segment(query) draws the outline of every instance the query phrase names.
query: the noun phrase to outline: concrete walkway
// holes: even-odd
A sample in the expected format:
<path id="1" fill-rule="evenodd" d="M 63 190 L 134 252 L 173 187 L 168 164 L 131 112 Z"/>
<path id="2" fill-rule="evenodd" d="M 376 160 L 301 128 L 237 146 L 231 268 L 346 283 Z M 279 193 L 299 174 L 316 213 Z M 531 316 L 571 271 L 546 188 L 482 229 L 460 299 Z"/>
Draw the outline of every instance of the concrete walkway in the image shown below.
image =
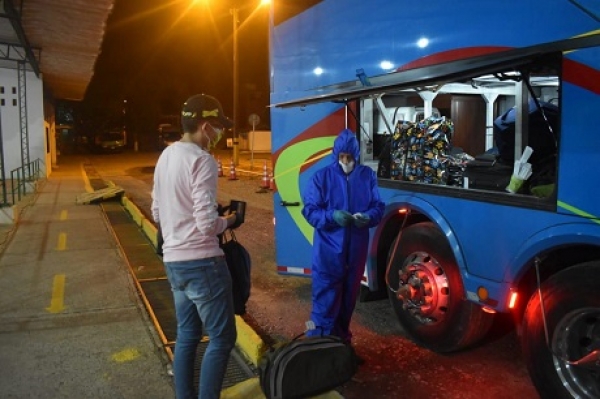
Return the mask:
<path id="1" fill-rule="evenodd" d="M 76 197 L 86 191 L 85 180 L 80 164 L 63 164 L 38 186 L 38 192 L 21 214 L 18 223 L 10 232 L 5 229 L 0 264 L 0 398 L 174 398 L 172 382 L 167 373 L 168 358 L 159 344 L 156 334 L 138 297 L 130 275 L 100 207 L 76 205 Z"/>

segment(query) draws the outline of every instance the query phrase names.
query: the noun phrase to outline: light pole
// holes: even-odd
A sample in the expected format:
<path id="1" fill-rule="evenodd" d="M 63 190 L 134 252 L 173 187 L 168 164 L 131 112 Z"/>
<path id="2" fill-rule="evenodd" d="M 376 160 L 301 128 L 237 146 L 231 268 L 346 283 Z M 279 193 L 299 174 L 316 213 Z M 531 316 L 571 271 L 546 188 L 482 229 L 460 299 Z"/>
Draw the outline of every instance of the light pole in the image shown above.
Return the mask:
<path id="1" fill-rule="evenodd" d="M 235 7 L 230 10 L 233 20 L 233 35 L 232 33 L 233 41 L 233 117 L 234 121 L 233 130 L 233 161 L 236 166 L 239 164 L 239 147 L 238 122 L 240 118 L 238 118 L 239 98 L 239 71 L 238 48 L 238 39 L 239 21 L 238 8 Z M 272 0 L 261 0 L 259 6 L 254 10 L 256 11 L 263 6 L 269 5 Z"/>
<path id="2" fill-rule="evenodd" d="M 239 24 L 238 13 L 238 8 L 232 8 L 231 11 L 233 18 L 233 118 L 234 122 L 233 127 L 233 162 L 236 167 L 239 163 L 238 133 L 237 128 L 238 120 L 237 116 L 239 97 L 238 55 L 238 28 Z"/>
<path id="3" fill-rule="evenodd" d="M 232 35 L 233 39 L 233 117 L 234 123 L 232 131 L 233 135 L 232 141 L 233 147 L 233 153 L 232 160 L 236 166 L 239 164 L 239 147 L 238 122 L 240 118 L 238 117 L 239 99 L 239 71 L 238 48 L 239 14 L 238 16 L 239 7 L 234 7 L 229 10 L 233 20 L 233 31 Z M 258 9 L 271 3 L 271 0 L 260 0 L 259 4 L 244 22 L 248 21 Z M 208 5 L 209 0 L 192 0 L 191 4 L 201 4 Z M 244 9 L 249 8 L 249 6 L 245 6 L 241 8 Z"/>

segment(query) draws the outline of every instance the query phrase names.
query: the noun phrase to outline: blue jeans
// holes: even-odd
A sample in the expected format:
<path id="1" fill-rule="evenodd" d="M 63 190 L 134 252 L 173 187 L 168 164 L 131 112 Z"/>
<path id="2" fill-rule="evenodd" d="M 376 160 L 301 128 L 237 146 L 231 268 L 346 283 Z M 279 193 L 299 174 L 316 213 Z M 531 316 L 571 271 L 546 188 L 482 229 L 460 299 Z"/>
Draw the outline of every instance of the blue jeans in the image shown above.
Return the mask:
<path id="1" fill-rule="evenodd" d="M 235 344 L 237 336 L 233 303 L 231 277 L 223 256 L 189 261 L 173 262 L 165 262 L 166 273 L 173 292 L 177 322 L 177 336 L 174 355 L 173 369 L 177 399 L 219 399 L 223 381 L 231 351 Z M 209 343 L 204 354 L 200 371 L 200 379 L 197 397 L 193 381 L 197 347 L 204 331 L 209 336 Z"/>

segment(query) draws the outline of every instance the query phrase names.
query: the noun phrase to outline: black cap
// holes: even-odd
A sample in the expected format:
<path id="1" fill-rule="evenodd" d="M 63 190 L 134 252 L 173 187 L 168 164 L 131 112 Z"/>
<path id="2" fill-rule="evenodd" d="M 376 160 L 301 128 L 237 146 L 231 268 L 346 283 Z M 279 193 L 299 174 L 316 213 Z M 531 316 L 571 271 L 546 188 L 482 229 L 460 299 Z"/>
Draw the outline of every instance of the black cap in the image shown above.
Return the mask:
<path id="1" fill-rule="evenodd" d="M 217 121 L 226 128 L 230 128 L 233 127 L 233 121 L 225 116 L 223 113 L 222 107 L 219 101 L 215 98 L 211 96 L 203 94 L 199 94 L 191 97 L 184 103 L 181 114 L 183 118 L 188 118 L 198 120 L 213 120 Z"/>

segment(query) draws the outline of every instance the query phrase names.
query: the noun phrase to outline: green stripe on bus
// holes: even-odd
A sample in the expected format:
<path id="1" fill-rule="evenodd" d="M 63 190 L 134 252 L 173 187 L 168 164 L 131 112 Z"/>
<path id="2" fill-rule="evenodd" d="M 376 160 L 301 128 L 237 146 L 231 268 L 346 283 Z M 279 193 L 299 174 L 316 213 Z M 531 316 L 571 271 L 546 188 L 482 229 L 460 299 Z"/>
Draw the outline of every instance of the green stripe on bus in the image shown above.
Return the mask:
<path id="1" fill-rule="evenodd" d="M 571 212 L 576 215 L 592 219 L 593 222 L 600 224 L 600 221 L 598 217 L 588 213 L 575 207 L 565 203 L 561 201 L 557 201 L 557 205 L 562 208 Z"/>

